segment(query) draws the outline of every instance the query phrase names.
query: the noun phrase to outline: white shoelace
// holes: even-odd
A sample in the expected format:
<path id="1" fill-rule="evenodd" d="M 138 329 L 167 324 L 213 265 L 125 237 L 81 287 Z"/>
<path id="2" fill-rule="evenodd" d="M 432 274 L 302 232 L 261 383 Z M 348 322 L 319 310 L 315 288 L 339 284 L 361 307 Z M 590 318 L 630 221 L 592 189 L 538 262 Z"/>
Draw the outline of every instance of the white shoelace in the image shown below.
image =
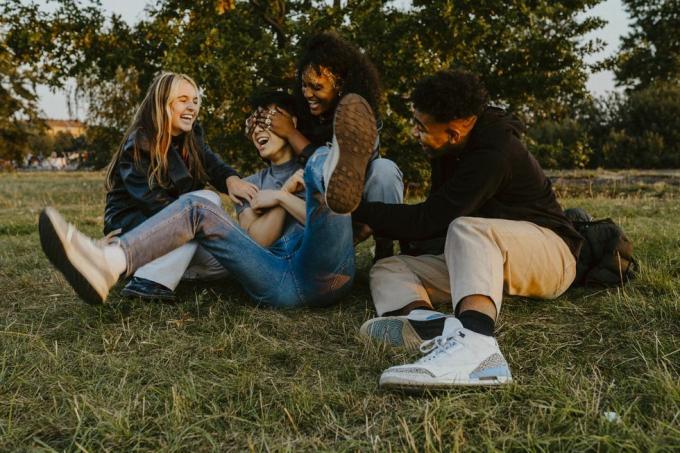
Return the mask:
<path id="1" fill-rule="evenodd" d="M 419 362 L 424 361 L 428 361 L 433 359 L 437 357 L 444 352 L 457 343 L 453 336 L 446 337 L 442 336 L 438 336 L 430 340 L 423 342 L 420 346 L 420 351 L 426 355 L 419 360 Z"/>

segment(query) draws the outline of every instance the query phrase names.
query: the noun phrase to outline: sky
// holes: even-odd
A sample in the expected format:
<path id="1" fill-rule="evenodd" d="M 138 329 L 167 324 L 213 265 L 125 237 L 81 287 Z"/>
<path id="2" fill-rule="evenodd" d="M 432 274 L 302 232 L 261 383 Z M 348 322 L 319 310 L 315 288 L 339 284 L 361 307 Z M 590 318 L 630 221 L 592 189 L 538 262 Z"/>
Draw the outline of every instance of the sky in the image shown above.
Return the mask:
<path id="1" fill-rule="evenodd" d="M 600 38 L 606 43 L 606 47 L 599 53 L 589 57 L 587 61 L 589 63 L 602 59 L 615 53 L 619 46 L 619 38 L 626 34 L 629 29 L 629 19 L 623 8 L 621 0 L 606 0 L 588 12 L 585 16 L 599 16 L 608 21 L 607 25 L 597 31 L 590 34 L 587 38 Z M 102 0 L 102 7 L 106 12 L 119 14 L 131 25 L 143 18 L 145 5 L 150 2 L 147 0 Z M 52 93 L 47 87 L 41 86 L 37 90 L 40 97 L 40 107 L 48 118 L 69 119 L 66 98 L 63 92 Z M 590 92 L 596 96 L 601 96 L 609 92 L 617 90 L 614 84 L 614 77 L 612 71 L 603 71 L 598 73 L 590 75 L 587 85 Z M 48 0 L 37 0 L 47 12 L 53 8 Z M 401 5 L 408 4 L 410 0 L 395 0 L 396 4 Z M 77 117 L 83 118 L 84 114 L 82 110 L 77 113 Z"/>

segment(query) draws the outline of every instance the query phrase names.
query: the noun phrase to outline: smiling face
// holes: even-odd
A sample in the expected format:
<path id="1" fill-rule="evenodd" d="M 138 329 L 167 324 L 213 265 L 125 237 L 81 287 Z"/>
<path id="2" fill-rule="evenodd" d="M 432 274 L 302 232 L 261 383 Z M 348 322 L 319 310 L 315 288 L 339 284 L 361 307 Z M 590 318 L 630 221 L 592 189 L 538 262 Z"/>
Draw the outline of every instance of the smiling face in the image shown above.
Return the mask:
<path id="1" fill-rule="evenodd" d="M 434 158 L 450 152 L 459 150 L 465 147 L 468 138 L 472 129 L 476 123 L 477 117 L 474 115 L 466 118 L 456 119 L 446 122 L 437 121 L 433 116 L 415 108 L 413 116 L 413 123 L 412 134 L 419 142 L 424 151 L 432 158 Z"/>
<path id="2" fill-rule="evenodd" d="M 450 135 L 448 132 L 448 123 L 437 123 L 432 116 L 416 109 L 413 116 L 413 121 L 414 125 L 412 129 L 412 134 L 420 143 L 423 149 L 428 152 L 434 151 L 443 147 L 449 143 Z"/>
<path id="3" fill-rule="evenodd" d="M 191 131 L 198 114 L 200 106 L 200 100 L 196 88 L 187 80 L 181 79 L 171 93 L 169 107 L 170 114 L 171 134 L 176 136 L 182 133 Z"/>
<path id="4" fill-rule="evenodd" d="M 320 116 L 332 110 L 338 102 L 338 97 L 340 81 L 329 69 L 322 66 L 318 71 L 311 66 L 307 66 L 302 75 L 302 93 L 308 104 L 310 112 L 313 116 Z"/>
<path id="5" fill-rule="evenodd" d="M 287 141 L 277 135 L 269 129 L 264 128 L 258 124 L 253 130 L 251 138 L 258 151 L 260 157 L 272 163 L 276 164 L 283 163 L 292 157 L 292 151 Z M 267 106 L 267 110 L 277 108 L 274 104 Z"/>

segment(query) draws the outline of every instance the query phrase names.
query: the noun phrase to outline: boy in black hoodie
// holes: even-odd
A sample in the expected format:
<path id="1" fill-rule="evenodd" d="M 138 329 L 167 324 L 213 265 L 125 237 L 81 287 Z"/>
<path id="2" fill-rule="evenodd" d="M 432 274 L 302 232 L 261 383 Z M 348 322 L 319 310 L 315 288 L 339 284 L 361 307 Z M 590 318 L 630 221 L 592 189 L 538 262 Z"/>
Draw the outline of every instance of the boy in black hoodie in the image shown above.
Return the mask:
<path id="1" fill-rule="evenodd" d="M 371 271 L 371 291 L 379 316 L 362 325 L 361 333 L 399 346 L 420 347 L 425 356 L 413 364 L 391 367 L 382 374 L 380 384 L 386 387 L 417 388 L 447 387 L 454 385 L 491 385 L 511 382 L 510 370 L 493 336 L 495 321 L 501 306 L 503 293 L 540 298 L 556 298 L 571 285 L 582 240 L 565 217 L 548 180 L 537 162 L 520 141 L 521 124 L 500 109 L 487 107 L 487 92 L 475 75 L 460 71 L 443 71 L 419 81 L 412 95 L 414 110 L 414 135 L 431 158 L 432 188 L 428 199 L 416 205 L 392 205 L 362 202 L 353 215 L 353 220 L 368 224 L 376 235 L 401 240 L 425 240 L 445 236 L 445 248 L 438 254 L 390 257 L 378 262 Z M 434 310 L 433 304 L 453 301 L 454 315 L 445 315 Z"/>

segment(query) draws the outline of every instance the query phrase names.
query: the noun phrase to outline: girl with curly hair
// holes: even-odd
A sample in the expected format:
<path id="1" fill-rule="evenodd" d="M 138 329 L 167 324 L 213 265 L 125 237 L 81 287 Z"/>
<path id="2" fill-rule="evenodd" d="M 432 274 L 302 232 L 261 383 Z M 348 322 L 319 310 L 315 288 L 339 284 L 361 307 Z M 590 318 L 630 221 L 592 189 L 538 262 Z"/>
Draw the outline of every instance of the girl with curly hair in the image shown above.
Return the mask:
<path id="1" fill-rule="evenodd" d="M 340 100 L 349 93 L 354 93 L 364 98 L 373 110 L 377 124 L 381 123 L 378 117 L 380 97 L 380 85 L 377 70 L 365 54 L 354 45 L 333 32 L 324 32 L 311 37 L 302 50 L 297 66 L 296 84 L 294 90 L 300 116 L 298 128 L 284 111 L 264 112 L 259 116 L 260 123 L 288 141 L 301 160 L 307 160 L 317 148 L 331 142 L 333 135 L 333 118 Z M 379 138 L 374 145 L 371 159 L 366 172 L 363 193 L 363 200 L 397 204 L 403 202 L 403 188 L 402 173 L 393 161 L 379 157 Z M 376 238 L 376 260 L 393 254 L 392 240 Z M 366 238 L 368 230 L 359 228 L 359 239 Z"/>

